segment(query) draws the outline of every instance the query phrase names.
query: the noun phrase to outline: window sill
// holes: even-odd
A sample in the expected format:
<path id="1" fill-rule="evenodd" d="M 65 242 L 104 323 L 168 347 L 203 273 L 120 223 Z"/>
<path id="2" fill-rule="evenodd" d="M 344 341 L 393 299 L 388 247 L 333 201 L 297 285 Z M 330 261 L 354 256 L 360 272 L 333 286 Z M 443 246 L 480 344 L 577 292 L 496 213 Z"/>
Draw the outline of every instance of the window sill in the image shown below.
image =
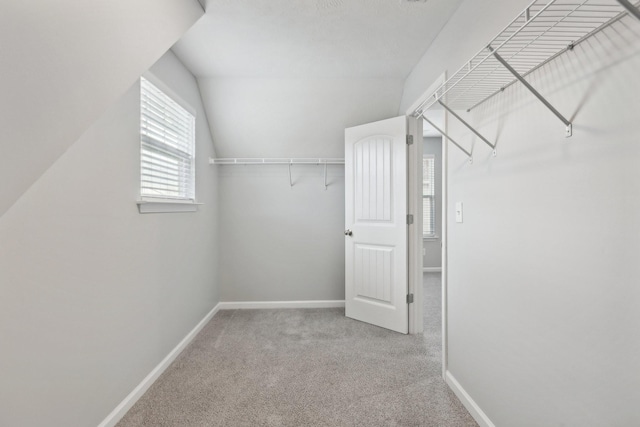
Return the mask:
<path id="1" fill-rule="evenodd" d="M 153 213 L 172 213 L 193 212 L 197 212 L 198 206 L 203 204 L 189 201 L 171 200 L 164 200 L 161 199 L 157 200 L 141 200 L 137 201 L 138 209 L 140 214 Z"/>
<path id="2" fill-rule="evenodd" d="M 435 235 L 431 235 L 433 236 L 423 236 L 423 240 L 426 241 L 432 241 L 439 240 L 439 236 Z"/>

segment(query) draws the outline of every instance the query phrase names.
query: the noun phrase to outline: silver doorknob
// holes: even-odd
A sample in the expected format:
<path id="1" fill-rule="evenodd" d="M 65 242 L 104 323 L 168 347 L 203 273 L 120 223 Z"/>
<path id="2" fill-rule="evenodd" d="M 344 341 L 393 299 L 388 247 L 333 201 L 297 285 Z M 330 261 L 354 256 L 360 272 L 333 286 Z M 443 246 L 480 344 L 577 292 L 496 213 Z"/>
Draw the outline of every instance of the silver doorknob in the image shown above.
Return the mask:
<path id="1" fill-rule="evenodd" d="M 348 229 L 346 230 L 345 230 L 344 234 L 347 236 L 352 236 L 353 232 L 352 234 L 352 230 Z"/>

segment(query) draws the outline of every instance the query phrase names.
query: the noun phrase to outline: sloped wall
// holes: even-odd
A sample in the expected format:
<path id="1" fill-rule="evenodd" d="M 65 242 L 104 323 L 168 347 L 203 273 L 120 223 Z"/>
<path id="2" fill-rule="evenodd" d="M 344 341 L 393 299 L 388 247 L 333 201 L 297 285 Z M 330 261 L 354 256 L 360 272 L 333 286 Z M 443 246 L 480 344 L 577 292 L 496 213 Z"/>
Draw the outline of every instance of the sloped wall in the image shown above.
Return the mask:
<path id="1" fill-rule="evenodd" d="M 68 0 L 37 0 L 28 2 L 14 1 L 0 1 L 0 56 L 0 153 L 0 217 L 87 128 L 135 82 L 139 75 L 161 57 L 204 12 L 197 0 L 122 0 L 100 1 Z"/>
<path id="2" fill-rule="evenodd" d="M 169 51 L 150 71 L 197 111 L 197 197 L 203 204 L 197 213 L 139 214 L 136 204 L 139 192 L 139 83 L 135 84 L 63 154 L 0 220 L 0 332 L 2 352 L 0 359 L 0 425 L 28 427 L 45 426 L 97 426 L 218 302 L 217 270 L 217 176 L 207 159 L 215 154 L 195 79 Z"/>
<path id="3" fill-rule="evenodd" d="M 357 79 L 353 78 L 254 78 L 204 77 L 198 79 L 202 90 L 204 103 L 211 120 L 211 129 L 220 157 L 344 157 L 344 128 L 393 117 L 402 98 L 402 79 L 386 78 Z"/>

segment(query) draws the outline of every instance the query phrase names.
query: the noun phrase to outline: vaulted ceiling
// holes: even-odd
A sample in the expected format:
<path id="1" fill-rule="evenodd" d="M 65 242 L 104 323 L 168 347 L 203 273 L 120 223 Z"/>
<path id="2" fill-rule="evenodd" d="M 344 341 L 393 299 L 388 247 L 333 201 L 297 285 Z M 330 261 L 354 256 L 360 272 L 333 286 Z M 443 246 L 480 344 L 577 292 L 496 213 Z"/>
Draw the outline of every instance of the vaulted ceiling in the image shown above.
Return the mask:
<path id="1" fill-rule="evenodd" d="M 439 0 L 417 1 L 395 0 L 207 0 L 205 17 L 193 26 L 172 49 L 198 79 L 218 155 L 226 157 L 342 157 L 344 128 L 397 115 L 405 79 L 458 6 L 463 0 Z"/>

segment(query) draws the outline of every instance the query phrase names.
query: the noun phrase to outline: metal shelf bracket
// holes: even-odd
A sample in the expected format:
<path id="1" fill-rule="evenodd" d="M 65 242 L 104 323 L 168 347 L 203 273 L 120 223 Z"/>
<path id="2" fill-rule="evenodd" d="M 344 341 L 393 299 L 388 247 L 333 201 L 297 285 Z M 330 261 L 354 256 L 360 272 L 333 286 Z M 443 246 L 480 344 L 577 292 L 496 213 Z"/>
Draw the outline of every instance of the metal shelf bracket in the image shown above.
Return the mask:
<path id="1" fill-rule="evenodd" d="M 640 10 L 639 10 L 635 7 L 627 0 L 617 0 L 619 4 L 625 8 L 627 10 L 630 15 L 635 16 L 639 21 L 640 19 Z"/>
<path id="2" fill-rule="evenodd" d="M 328 186 L 327 181 L 327 165 L 325 162 L 324 167 L 324 188 L 326 192 Z"/>
<path id="3" fill-rule="evenodd" d="M 496 155 L 496 143 L 493 144 L 481 134 L 477 131 L 457 114 L 454 110 L 451 109 L 445 104 L 440 100 L 437 102 L 447 111 L 482 140 L 486 144 L 493 150 L 494 156 Z"/>
<path id="4" fill-rule="evenodd" d="M 474 162 L 473 161 L 472 153 L 468 151 L 459 144 L 436 125 L 430 120 L 424 116 L 424 113 L 421 113 L 422 118 L 426 121 L 437 131 L 445 137 L 468 156 L 470 164 Z"/>
<path id="5" fill-rule="evenodd" d="M 555 115 L 566 125 L 565 137 L 568 137 L 572 136 L 572 123 L 567 119 L 532 86 L 499 54 L 490 46 L 486 46 L 496 59 L 499 62 L 519 81 L 537 98 Z"/>
<path id="6" fill-rule="evenodd" d="M 290 187 L 293 187 L 292 174 L 291 167 L 292 169 L 292 163 L 289 163 L 288 165 L 289 179 Z"/>

